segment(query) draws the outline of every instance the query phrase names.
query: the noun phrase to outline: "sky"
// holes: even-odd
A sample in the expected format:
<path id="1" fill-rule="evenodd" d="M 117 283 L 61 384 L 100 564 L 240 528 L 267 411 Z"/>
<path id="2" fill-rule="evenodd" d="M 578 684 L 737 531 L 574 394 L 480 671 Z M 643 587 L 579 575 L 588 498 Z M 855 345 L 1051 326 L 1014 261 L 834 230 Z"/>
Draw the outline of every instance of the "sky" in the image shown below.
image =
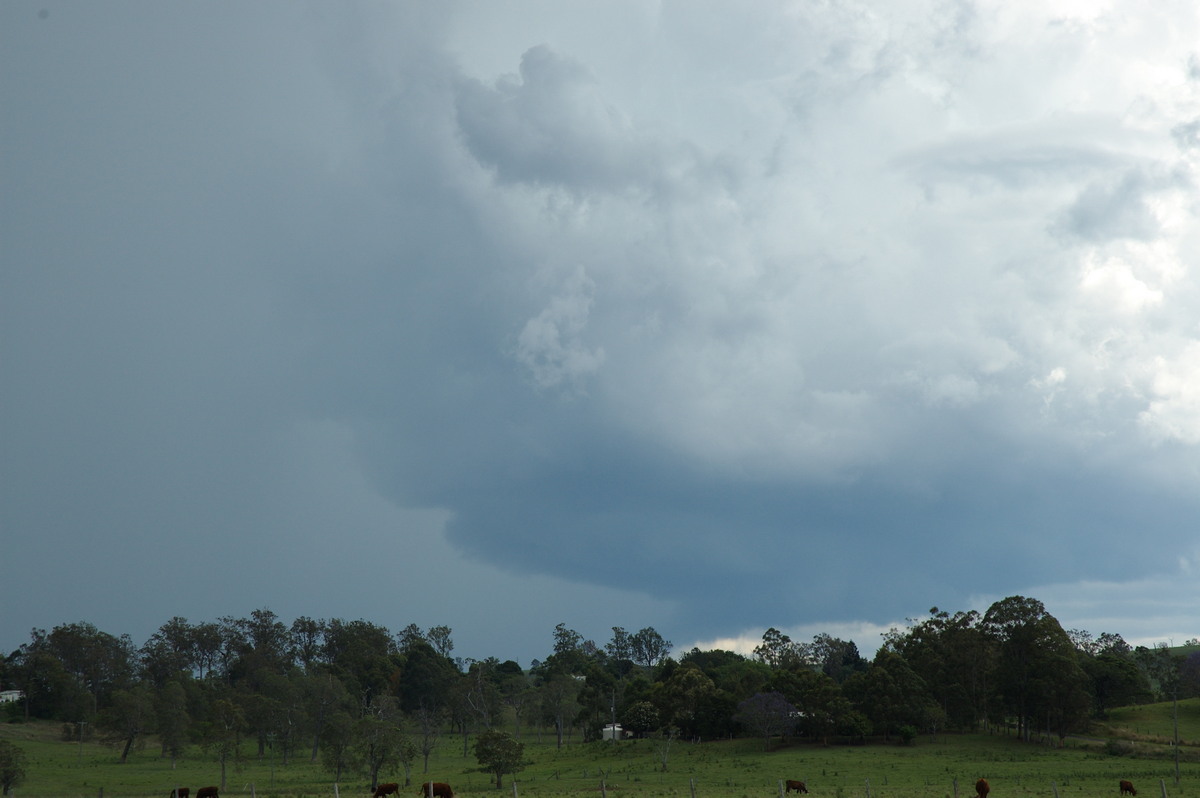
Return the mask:
<path id="1" fill-rule="evenodd" d="M 743 4 L 694 0 L 168 3 L 9 0 L 0 15 L 0 652 L 28 642 L 30 630 L 83 621 L 141 643 L 175 615 L 197 623 L 269 609 L 287 623 L 302 616 L 452 629 L 455 656 L 530 662 L 550 654 L 559 622 L 604 646 L 613 627 L 657 629 L 676 648 L 751 650 L 769 626 L 804 641 L 828 632 L 873 653 L 882 633 L 930 610 L 981 610 L 1011 594 L 1038 598 L 1063 626 L 1149 645 L 1200 637 L 1200 7 L 1189 0 L 809 0 Z"/>

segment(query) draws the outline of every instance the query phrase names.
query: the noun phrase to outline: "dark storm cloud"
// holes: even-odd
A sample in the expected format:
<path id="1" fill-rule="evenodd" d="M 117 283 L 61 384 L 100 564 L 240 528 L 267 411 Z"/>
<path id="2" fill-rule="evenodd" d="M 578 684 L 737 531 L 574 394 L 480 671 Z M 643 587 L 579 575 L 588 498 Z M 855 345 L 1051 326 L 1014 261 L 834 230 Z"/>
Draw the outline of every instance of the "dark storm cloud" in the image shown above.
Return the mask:
<path id="1" fill-rule="evenodd" d="M 449 624 L 467 656 L 544 657 L 558 621 L 601 639 L 611 626 L 655 626 L 679 644 L 831 622 L 874 624 L 1040 586 L 1061 597 L 1078 584 L 1099 617 L 1103 584 L 1187 579 L 1199 554 L 1189 536 L 1200 413 L 1193 263 L 1195 86 L 1181 54 L 1079 15 L 1073 29 L 1029 8 L 974 3 L 951 15 L 919 1 L 885 11 L 867 6 L 730 13 L 719 5 L 628 7 L 546 5 L 527 15 L 494 5 L 175 7 L 134 3 L 3 7 L 0 100 L 6 109 L 0 206 L 1 506 L 6 558 L 25 566 L 3 582 L 0 645 L 17 646 L 30 628 L 84 619 L 140 638 L 177 613 L 200 621 L 268 606 L 281 616 L 362 617 L 391 626 Z M 1094 34 L 1122 55 L 1103 58 L 1086 45 Z M 496 603 L 526 622 L 498 630 Z"/>

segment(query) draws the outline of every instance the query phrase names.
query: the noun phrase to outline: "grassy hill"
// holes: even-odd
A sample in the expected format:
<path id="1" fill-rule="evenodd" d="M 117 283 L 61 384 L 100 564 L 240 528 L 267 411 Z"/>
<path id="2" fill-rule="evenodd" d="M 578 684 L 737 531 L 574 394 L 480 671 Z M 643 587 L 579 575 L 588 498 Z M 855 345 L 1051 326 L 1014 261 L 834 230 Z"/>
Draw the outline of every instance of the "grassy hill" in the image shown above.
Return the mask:
<path id="1" fill-rule="evenodd" d="M 552 734 L 523 733 L 530 765 L 516 776 L 516 798 L 757 798 L 777 798 L 779 779 L 805 779 L 814 798 L 974 798 L 974 780 L 983 775 L 993 784 L 991 798 L 1118 798 L 1117 780 L 1131 778 L 1144 798 L 1200 795 L 1200 699 L 1180 706 L 1181 761 L 1178 786 L 1170 741 L 1173 727 L 1170 703 L 1118 709 L 1089 736 L 1068 740 L 1065 748 L 1020 742 L 1003 734 L 921 736 L 913 745 L 883 744 L 823 747 L 801 741 L 775 742 L 769 751 L 756 738 L 702 743 L 673 742 L 666 751 L 667 771 L 662 771 L 663 743 L 651 740 L 554 746 Z M 28 779 L 15 791 L 18 796 L 88 797 L 123 798 L 166 795 L 175 784 L 193 788 L 219 782 L 219 765 L 197 748 L 172 768 L 152 743 L 131 755 L 129 763 L 117 765 L 117 752 L 100 744 L 63 742 L 56 723 L 0 724 L 0 737 L 18 743 L 28 754 Z M 330 775 L 303 757 L 284 766 L 275 756 L 260 760 L 248 753 L 229 770 L 225 795 L 252 795 L 270 798 L 335 795 Z M 461 737 L 445 735 L 432 759 L 428 777 L 414 765 L 413 784 L 427 777 L 450 782 L 460 797 L 514 796 L 512 776 L 498 792 L 488 775 L 476 772 L 473 754 L 463 757 Z M 367 781 L 356 775 L 339 784 L 339 795 L 367 796 Z M 383 780 L 405 781 L 403 772 L 388 772 Z M 416 798 L 416 785 L 402 794 Z"/>
<path id="2" fill-rule="evenodd" d="M 1168 744 L 1174 739 L 1174 725 L 1172 703 L 1155 704 L 1126 707 L 1113 710 L 1105 721 L 1095 724 L 1096 730 L 1106 736 L 1132 741 Z M 1179 702 L 1178 713 L 1178 731 L 1180 740 L 1187 746 L 1200 746 L 1200 699 L 1187 699 Z"/>

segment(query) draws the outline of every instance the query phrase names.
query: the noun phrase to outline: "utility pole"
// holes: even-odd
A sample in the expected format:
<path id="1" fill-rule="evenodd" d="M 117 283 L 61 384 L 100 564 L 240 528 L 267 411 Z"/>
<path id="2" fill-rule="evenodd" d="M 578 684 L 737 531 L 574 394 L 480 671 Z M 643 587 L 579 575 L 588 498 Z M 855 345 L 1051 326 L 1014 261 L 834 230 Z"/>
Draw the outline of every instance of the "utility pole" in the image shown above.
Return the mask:
<path id="1" fill-rule="evenodd" d="M 611 716 L 611 734 L 612 740 L 615 746 L 617 736 L 615 716 L 615 686 L 613 686 L 611 694 L 610 710 Z"/>

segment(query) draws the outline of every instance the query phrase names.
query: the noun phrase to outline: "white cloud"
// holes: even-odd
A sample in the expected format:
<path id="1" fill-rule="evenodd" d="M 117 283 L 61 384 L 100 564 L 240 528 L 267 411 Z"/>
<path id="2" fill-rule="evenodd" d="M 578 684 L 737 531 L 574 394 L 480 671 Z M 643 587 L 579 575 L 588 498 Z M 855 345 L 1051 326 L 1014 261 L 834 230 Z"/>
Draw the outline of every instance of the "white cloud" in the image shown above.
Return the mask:
<path id="1" fill-rule="evenodd" d="M 1200 444 L 1200 341 L 1191 342 L 1175 357 L 1156 357 L 1151 368 L 1152 378 L 1152 396 L 1147 407 L 1139 416 L 1140 423 L 1149 430 L 1155 440 L 1176 439 L 1188 444 Z"/>
<path id="2" fill-rule="evenodd" d="M 583 342 L 593 298 L 592 294 L 594 285 L 582 268 L 578 268 L 569 279 L 564 291 L 551 299 L 549 305 L 536 316 L 526 322 L 517 339 L 515 357 L 528 371 L 538 388 L 565 388 L 571 391 L 581 390 L 585 380 L 600 369 L 605 359 L 603 348 L 588 349 Z"/>
<path id="3" fill-rule="evenodd" d="M 883 643 L 883 636 L 893 629 L 903 630 L 906 626 L 905 618 L 893 622 L 883 624 L 866 621 L 836 621 L 775 626 L 775 628 L 797 643 L 809 643 L 818 634 L 826 634 L 839 639 L 854 642 L 861 656 L 871 660 Z M 703 651 L 713 649 L 731 651 L 747 656 L 753 656 L 754 649 L 761 644 L 766 627 L 755 627 L 734 635 L 703 640 L 676 649 L 675 656 L 680 656 L 695 647 Z"/>

